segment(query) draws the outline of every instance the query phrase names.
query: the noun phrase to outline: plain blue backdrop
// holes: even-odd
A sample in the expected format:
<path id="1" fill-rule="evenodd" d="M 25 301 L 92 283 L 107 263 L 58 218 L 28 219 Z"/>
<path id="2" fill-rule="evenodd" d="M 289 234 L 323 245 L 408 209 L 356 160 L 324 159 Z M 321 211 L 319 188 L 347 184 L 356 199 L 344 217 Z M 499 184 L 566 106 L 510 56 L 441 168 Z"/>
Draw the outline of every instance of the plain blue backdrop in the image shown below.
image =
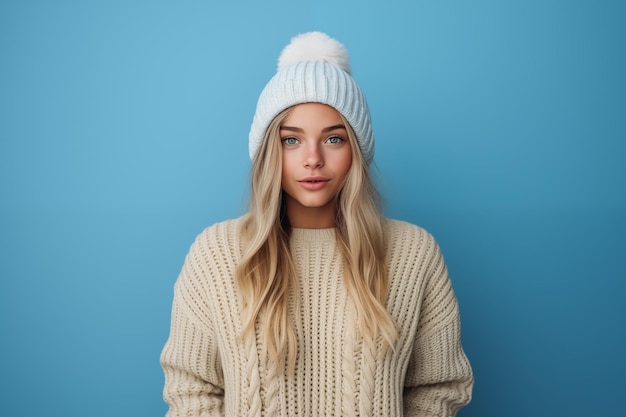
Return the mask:
<path id="1" fill-rule="evenodd" d="M 168 335 L 172 288 L 190 243 L 205 226 L 245 212 L 248 173 L 247 134 L 259 92 L 273 74 L 280 49 L 297 33 L 320 29 L 344 42 L 351 54 L 354 75 L 369 99 L 377 138 L 376 165 L 388 215 L 421 225 L 435 235 L 444 251 L 461 308 L 464 344 L 476 376 L 473 402 L 459 414 L 464 417 L 616 416 L 624 413 L 626 330 L 626 98 L 625 71 L 626 8 L 621 1 L 578 0 L 284 1 L 3 1 L 0 5 L 0 414 L 8 416 L 156 416 L 165 414 L 159 353 Z"/>

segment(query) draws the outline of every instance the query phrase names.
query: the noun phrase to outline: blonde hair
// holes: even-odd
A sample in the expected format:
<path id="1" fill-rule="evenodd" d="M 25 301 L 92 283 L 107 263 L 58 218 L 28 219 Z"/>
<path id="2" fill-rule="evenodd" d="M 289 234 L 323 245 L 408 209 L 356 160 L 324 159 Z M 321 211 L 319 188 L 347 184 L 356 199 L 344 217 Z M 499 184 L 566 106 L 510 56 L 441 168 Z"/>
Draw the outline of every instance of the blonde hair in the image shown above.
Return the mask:
<path id="1" fill-rule="evenodd" d="M 244 324 L 243 335 L 254 333 L 257 320 L 260 325 L 260 333 L 267 348 L 266 354 L 276 366 L 286 360 L 292 370 L 296 359 L 296 337 L 288 316 L 290 296 L 297 296 L 297 279 L 295 267 L 289 248 L 290 225 L 287 218 L 280 179 L 282 171 L 282 150 L 279 130 L 284 120 L 290 115 L 290 107 L 275 117 L 266 131 L 261 145 L 253 161 L 251 176 L 250 207 L 243 226 L 243 233 L 246 243 L 242 259 L 235 274 L 243 301 L 242 319 Z M 352 163 L 343 186 L 337 196 L 336 233 L 338 244 L 344 259 L 344 280 L 348 293 L 356 307 L 358 328 L 365 342 L 374 346 L 381 337 L 384 349 L 392 347 L 397 336 L 395 324 L 385 307 L 389 284 L 389 279 L 386 268 L 383 223 L 379 195 L 370 177 L 369 169 L 362 156 L 353 129 L 342 115 L 352 152 Z"/>

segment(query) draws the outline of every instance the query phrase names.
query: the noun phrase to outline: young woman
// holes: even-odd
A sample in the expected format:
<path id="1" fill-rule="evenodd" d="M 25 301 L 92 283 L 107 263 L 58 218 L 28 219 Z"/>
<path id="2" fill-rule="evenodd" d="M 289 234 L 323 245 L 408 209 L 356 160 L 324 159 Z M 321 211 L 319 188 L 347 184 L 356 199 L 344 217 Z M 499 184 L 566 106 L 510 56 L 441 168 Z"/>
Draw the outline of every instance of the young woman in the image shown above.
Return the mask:
<path id="1" fill-rule="evenodd" d="M 193 243 L 175 287 L 170 336 L 160 357 L 165 374 L 164 398 L 170 407 L 168 416 L 452 416 L 470 400 L 474 376 L 461 345 L 458 307 L 439 248 L 428 233 L 416 226 L 382 217 L 378 196 L 369 175 L 374 143 L 369 112 L 364 96 L 351 76 L 347 53 L 341 44 L 321 32 L 313 32 L 295 37 L 282 53 L 277 74 L 268 83 L 260 96 L 250 134 L 250 155 L 253 161 L 249 212 L 243 217 L 209 226 Z"/>

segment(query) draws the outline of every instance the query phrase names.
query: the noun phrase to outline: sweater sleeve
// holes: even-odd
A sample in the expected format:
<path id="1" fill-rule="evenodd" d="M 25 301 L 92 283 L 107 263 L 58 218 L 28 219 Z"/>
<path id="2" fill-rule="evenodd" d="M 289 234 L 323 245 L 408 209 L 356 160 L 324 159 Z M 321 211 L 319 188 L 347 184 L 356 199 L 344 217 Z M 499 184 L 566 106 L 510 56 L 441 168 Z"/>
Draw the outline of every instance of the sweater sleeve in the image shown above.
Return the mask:
<path id="1" fill-rule="evenodd" d="M 420 318 L 405 378 L 404 401 L 404 415 L 426 417 L 451 417 L 456 415 L 457 411 L 470 402 L 473 383 L 473 376 L 470 365 L 461 345 L 459 309 L 441 252 L 433 239 L 429 236 L 430 244 L 433 248 L 431 258 L 426 271 L 426 280 L 420 312 Z"/>
<path id="2" fill-rule="evenodd" d="M 163 396 L 165 401 L 170 406 L 166 417 L 204 417 L 225 415 L 223 402 L 224 394 L 223 374 L 218 347 L 209 315 L 201 301 L 200 286 L 196 285 L 196 269 L 193 265 L 193 256 L 191 252 L 175 285 L 170 334 L 161 355 L 161 363 L 165 377 Z"/>

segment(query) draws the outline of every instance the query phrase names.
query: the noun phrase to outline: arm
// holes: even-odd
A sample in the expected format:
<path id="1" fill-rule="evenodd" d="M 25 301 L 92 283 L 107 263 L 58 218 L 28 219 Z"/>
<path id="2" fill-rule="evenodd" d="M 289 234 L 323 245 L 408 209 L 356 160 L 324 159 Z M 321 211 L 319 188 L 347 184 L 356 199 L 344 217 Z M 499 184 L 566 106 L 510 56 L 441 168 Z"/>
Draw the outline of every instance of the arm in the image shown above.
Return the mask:
<path id="1" fill-rule="evenodd" d="M 438 248 L 436 248 L 426 276 L 427 281 L 424 291 L 420 313 L 420 319 L 405 379 L 404 400 L 404 416 L 424 416 L 451 417 L 456 415 L 457 411 L 470 401 L 473 383 L 473 377 L 470 365 L 462 349 L 460 335 L 460 320 L 457 301 L 452 288 L 443 259 Z"/>
<path id="2" fill-rule="evenodd" d="M 183 275 L 176 284 L 172 313 L 171 329 L 169 338 L 161 354 L 161 364 L 165 373 L 164 399 L 169 406 L 168 417 L 190 416 L 197 417 L 224 416 L 223 400 L 223 374 L 217 345 L 213 336 L 212 325 L 209 320 L 200 320 L 194 313 L 186 301 L 189 298 L 182 281 Z"/>

